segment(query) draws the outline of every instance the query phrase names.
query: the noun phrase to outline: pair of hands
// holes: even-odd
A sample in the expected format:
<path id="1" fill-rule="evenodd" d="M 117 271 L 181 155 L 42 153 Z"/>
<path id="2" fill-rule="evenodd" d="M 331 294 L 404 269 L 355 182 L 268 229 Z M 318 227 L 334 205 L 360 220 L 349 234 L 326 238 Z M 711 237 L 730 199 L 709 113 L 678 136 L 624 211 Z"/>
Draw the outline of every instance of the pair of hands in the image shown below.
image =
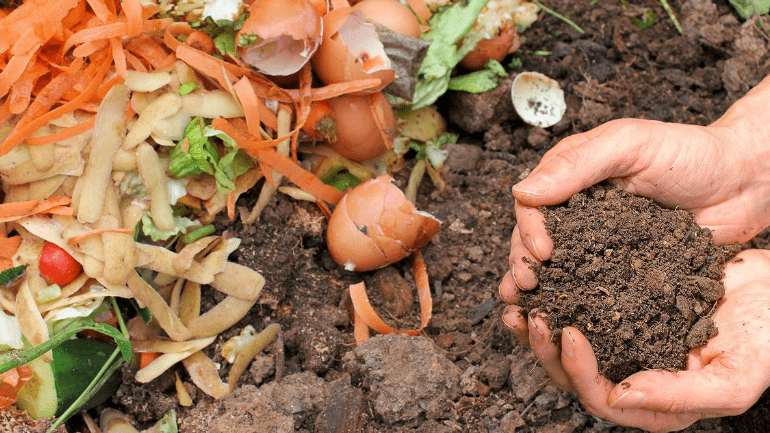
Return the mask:
<path id="1" fill-rule="evenodd" d="M 542 319 L 525 315 L 517 305 L 520 291 L 536 288 L 537 279 L 528 262 L 548 260 L 553 249 L 553 242 L 546 233 L 543 216 L 535 207 L 561 203 L 580 190 L 606 179 L 634 194 L 653 198 L 663 206 L 689 210 L 699 224 L 712 230 L 715 242 L 721 244 L 746 242 L 770 224 L 770 126 L 756 117 L 770 96 L 770 77 L 737 103 L 718 121 L 707 127 L 628 119 L 612 121 L 593 130 L 564 139 L 548 152 L 528 177 L 514 187 L 517 226 L 514 230 L 510 258 L 511 272 L 506 273 L 499 287 L 500 296 L 509 304 L 502 318 L 520 341 L 531 346 L 554 383 L 562 389 L 576 392 L 585 409 L 604 420 L 652 431 L 668 431 L 682 429 L 700 419 L 740 414 L 753 405 L 770 383 L 770 291 L 770 250 L 746 250 L 725 265 L 725 294 L 712 317 L 720 332 L 704 345 L 689 351 L 686 371 L 677 372 L 649 371 L 637 373 L 616 385 L 599 375 L 597 362 L 589 342 L 576 328 L 565 328 L 559 345 L 551 343 L 551 331 Z"/>

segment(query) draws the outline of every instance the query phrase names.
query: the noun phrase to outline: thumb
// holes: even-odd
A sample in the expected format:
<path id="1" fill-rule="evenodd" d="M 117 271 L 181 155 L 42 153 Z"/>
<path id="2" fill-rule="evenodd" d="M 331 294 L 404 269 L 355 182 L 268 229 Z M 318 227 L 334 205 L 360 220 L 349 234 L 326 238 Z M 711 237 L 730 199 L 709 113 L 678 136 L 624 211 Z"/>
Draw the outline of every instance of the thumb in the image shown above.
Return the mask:
<path id="1" fill-rule="evenodd" d="M 527 178 L 513 186 L 513 194 L 518 201 L 527 206 L 548 206 L 562 203 L 578 192 L 610 177 L 626 176 L 632 173 L 631 168 L 636 159 L 634 149 L 638 146 L 636 141 L 621 140 L 618 135 L 636 138 L 640 137 L 628 131 L 637 128 L 635 123 L 610 122 L 595 130 L 565 138 L 546 154 L 538 165 Z"/>
<path id="2" fill-rule="evenodd" d="M 735 361 L 728 358 L 714 359 L 702 369 L 673 372 L 663 371 L 646 371 L 634 374 L 616 386 L 610 393 L 607 401 L 610 407 L 617 409 L 644 409 L 657 412 L 672 413 L 698 412 L 714 417 L 738 415 L 746 410 L 757 401 L 762 392 L 742 377 L 746 377 L 740 372 Z"/>

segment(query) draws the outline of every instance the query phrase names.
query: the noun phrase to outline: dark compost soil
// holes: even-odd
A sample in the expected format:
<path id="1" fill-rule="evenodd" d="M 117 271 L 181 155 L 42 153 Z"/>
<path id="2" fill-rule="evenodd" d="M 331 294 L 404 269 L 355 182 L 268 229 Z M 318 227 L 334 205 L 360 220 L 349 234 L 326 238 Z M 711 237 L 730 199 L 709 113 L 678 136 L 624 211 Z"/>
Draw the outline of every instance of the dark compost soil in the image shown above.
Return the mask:
<path id="1" fill-rule="evenodd" d="M 546 218 L 546 228 L 556 244 L 552 257 L 536 268 L 540 284 L 536 290 L 523 293 L 520 306 L 543 315 L 554 330 L 554 338 L 558 338 L 564 326 L 575 326 L 585 334 L 594 347 L 601 374 L 616 383 L 637 372 L 650 369 L 681 370 L 685 369 L 688 350 L 701 345 L 718 332 L 710 316 L 718 300 L 724 295 L 722 265 L 740 250 L 740 246 L 717 247 L 712 241 L 710 230 L 699 227 L 686 211 L 665 209 L 648 199 L 634 196 L 622 190 L 601 184 L 575 195 L 564 205 L 542 208 Z"/>
<path id="2" fill-rule="evenodd" d="M 581 26 L 584 34 L 546 12 L 525 33 L 522 48 L 510 57 L 521 61 L 497 90 L 478 95 L 450 91 L 436 105 L 461 140 L 447 147 L 450 156 L 441 175 L 448 185 L 440 192 L 425 180 L 418 191 L 417 206 L 442 220 L 441 232 L 423 249 L 434 297 L 432 320 L 420 337 L 376 336 L 356 348 L 348 312 L 347 286 L 364 279 L 372 302 L 391 325 L 406 329 L 419 325 L 419 309 L 409 300 L 414 288 L 408 264 L 401 263 L 377 272 L 350 274 L 331 261 L 324 242 L 325 218 L 315 207 L 280 195 L 272 200 L 259 223 L 249 226 L 223 219 L 217 225 L 244 240 L 231 259 L 260 271 L 268 281 L 257 306 L 230 331 L 223 333 L 207 353 L 227 372 L 229 368 L 220 354 L 221 344 L 249 324 L 260 330 L 272 322 L 281 324 L 280 339 L 254 361 L 233 393 L 216 401 L 200 393 L 193 393 L 193 406 L 179 407 L 174 390 L 174 372 L 194 390 L 183 368 L 178 366 L 148 385 L 136 384 L 126 368 L 123 386 L 107 404 L 130 415 L 138 427 L 146 427 L 172 409 L 177 410 L 181 433 L 319 432 L 384 433 L 638 432 L 597 420 L 582 409 L 576 397 L 554 387 L 530 350 L 515 341 L 500 320 L 504 305 L 497 293 L 497 285 L 507 269 L 511 233 L 515 224 L 510 188 L 536 165 L 543 153 L 565 136 L 588 130 L 614 118 L 631 117 L 704 125 L 713 122 L 735 101 L 770 72 L 770 42 L 755 20 L 742 21 L 725 0 L 668 0 L 683 27 L 680 35 L 658 0 L 622 0 L 592 1 L 547 0 L 543 3 Z M 568 110 L 562 122 L 548 129 L 529 127 L 514 116 L 509 94 L 512 76 L 521 71 L 538 71 L 558 80 L 566 95 Z M 703 420 L 686 429 L 690 432 L 764 432 L 770 424 L 770 397 L 763 397 L 748 413 L 738 417 Z M 712 267 L 687 271 L 708 279 L 719 278 L 709 253 Z M 698 255 L 704 251 L 688 249 L 705 237 L 693 230 L 686 254 Z M 751 241 L 751 247 L 766 248 L 770 243 L 766 233 Z M 67 425 L 70 432 L 86 431 L 77 416 Z M 205 310 L 219 300 L 212 290 L 201 306 Z M 398 186 L 406 186 L 406 169 L 397 175 Z M 237 205 L 252 206 L 255 197 L 243 197 Z M 669 313 L 669 321 L 684 316 L 679 308 Z M 651 286 L 663 277 L 651 274 Z M 711 301 L 696 307 L 707 312 Z M 632 327 L 637 340 L 642 330 Z M 651 302 L 650 295 L 635 302 Z"/>

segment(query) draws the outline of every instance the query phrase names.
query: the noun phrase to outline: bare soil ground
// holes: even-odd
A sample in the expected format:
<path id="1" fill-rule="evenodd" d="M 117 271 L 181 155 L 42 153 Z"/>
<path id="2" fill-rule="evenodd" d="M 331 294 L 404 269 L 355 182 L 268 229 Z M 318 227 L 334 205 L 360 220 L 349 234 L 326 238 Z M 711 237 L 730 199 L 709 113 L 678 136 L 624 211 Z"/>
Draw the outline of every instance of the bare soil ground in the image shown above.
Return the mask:
<path id="1" fill-rule="evenodd" d="M 401 263 L 377 272 L 350 274 L 331 261 L 324 242 L 325 219 L 315 207 L 277 196 L 257 224 L 248 227 L 222 220 L 219 228 L 233 232 L 244 240 L 234 259 L 263 273 L 268 282 L 258 306 L 228 333 L 222 335 L 210 355 L 224 365 L 218 350 L 222 343 L 249 323 L 259 330 L 271 323 L 281 324 L 281 338 L 251 365 L 234 393 L 216 401 L 198 392 L 191 407 L 179 407 L 175 397 L 172 372 L 149 385 L 137 386 L 126 370 L 124 387 L 107 403 L 131 415 L 139 426 L 147 426 L 172 408 L 177 410 L 181 433 L 226 432 L 410 432 L 433 433 L 466 432 L 632 432 L 637 430 L 609 425 L 583 411 L 575 396 L 554 388 L 531 351 L 516 342 L 499 320 L 504 306 L 496 287 L 507 267 L 511 231 L 515 225 L 510 188 L 536 165 L 541 155 L 566 135 L 584 131 L 614 118 L 631 117 L 708 125 L 770 71 L 770 43 L 754 21 L 742 22 L 724 0 L 669 0 L 684 28 L 680 35 L 657 0 L 582 2 L 550 0 L 546 5 L 583 27 L 584 35 L 546 12 L 524 35 L 526 40 L 517 54 L 523 64 L 512 72 L 538 71 L 559 80 L 569 103 L 566 117 L 554 127 L 539 130 L 516 119 L 509 98 L 510 78 L 494 91 L 480 95 L 454 93 L 443 96 L 438 106 L 461 139 L 449 148 L 450 157 L 443 175 L 448 187 L 439 192 L 426 180 L 418 191 L 417 206 L 442 220 L 442 229 L 424 250 L 434 295 L 433 318 L 423 334 L 414 338 L 397 335 L 377 336 L 356 348 L 348 311 L 347 286 L 364 279 L 371 297 L 385 319 L 403 329 L 420 323 L 409 266 Z M 700 421 L 689 432 L 760 432 L 770 425 L 770 403 L 764 398 L 746 416 Z M 766 238 L 758 237 L 751 245 L 766 248 Z M 68 426 L 70 431 L 84 431 L 75 419 Z M 405 187 L 405 171 L 396 180 Z M 181 367 L 177 372 L 189 381 Z"/>

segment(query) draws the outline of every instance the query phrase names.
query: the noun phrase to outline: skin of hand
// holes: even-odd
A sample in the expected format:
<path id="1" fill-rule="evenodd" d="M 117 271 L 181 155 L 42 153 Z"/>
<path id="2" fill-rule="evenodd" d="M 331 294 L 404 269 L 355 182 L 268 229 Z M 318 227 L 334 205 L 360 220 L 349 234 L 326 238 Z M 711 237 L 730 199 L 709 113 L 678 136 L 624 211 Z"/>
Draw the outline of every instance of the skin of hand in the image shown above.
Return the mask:
<path id="1" fill-rule="evenodd" d="M 513 187 L 517 224 L 513 232 L 509 260 L 511 271 L 505 274 L 499 286 L 499 294 L 509 305 L 503 319 L 519 340 L 531 345 L 555 384 L 563 389 L 576 392 L 589 411 L 607 420 L 659 431 L 679 429 L 701 418 L 742 413 L 770 383 L 754 379 L 745 380 L 743 376 L 747 360 L 739 354 L 768 348 L 761 338 L 768 330 L 736 339 L 735 356 L 704 356 L 690 353 L 688 371 L 703 370 L 716 375 L 700 378 L 700 388 L 712 387 L 711 401 L 693 401 L 689 376 L 682 373 L 668 386 L 657 388 L 653 385 L 668 385 L 673 373 L 647 372 L 634 375 L 616 388 L 597 373 L 596 360 L 585 337 L 573 327 L 562 332 L 561 348 L 550 341 L 551 334 L 541 317 L 525 318 L 516 304 L 520 290 L 534 289 L 538 283 L 530 264 L 549 259 L 554 243 L 546 233 L 543 215 L 535 207 L 562 203 L 578 192 L 603 180 L 608 180 L 634 194 L 650 197 L 663 206 L 691 211 L 699 224 L 712 230 L 715 241 L 720 244 L 746 242 L 770 224 L 770 123 L 759 117 L 770 98 L 770 81 L 768 77 L 734 105 L 715 123 L 706 127 L 630 119 L 612 121 L 587 132 L 566 138 L 551 149 L 527 178 Z M 731 324 L 750 305 L 737 306 L 721 301 L 722 323 Z M 619 399 L 624 392 L 636 389 L 649 390 L 640 410 L 629 410 L 639 398 L 630 393 Z M 747 256 L 752 263 L 766 261 L 765 268 L 770 269 L 770 257 Z M 736 396 L 729 397 L 722 390 L 728 383 Z M 764 298 L 748 293 L 738 299 L 757 297 L 756 302 Z M 770 304 L 769 287 L 765 292 L 764 304 Z M 770 374 L 769 366 L 761 366 L 761 375 Z M 758 355 L 750 360 L 754 365 L 762 358 Z M 698 352 L 714 347 L 711 341 Z M 760 283 L 751 283 L 755 291 Z M 766 318 L 761 325 L 770 325 Z"/>
<path id="2" fill-rule="evenodd" d="M 508 306 L 503 319 L 519 339 L 530 345 L 555 383 L 562 388 L 576 392 L 582 404 L 589 412 L 603 420 L 655 432 L 680 430 L 700 419 L 736 415 L 744 412 L 755 403 L 770 384 L 770 359 L 766 355 L 770 348 L 770 250 L 745 250 L 725 265 L 725 294 L 714 313 L 713 318 L 719 332 L 704 345 L 689 351 L 686 370 L 678 372 L 653 370 L 637 373 L 616 385 L 599 374 L 597 362 L 589 342 L 577 329 L 568 327 L 563 330 L 559 348 L 551 342 L 551 332 L 542 319 L 524 317 L 516 305 Z"/>

